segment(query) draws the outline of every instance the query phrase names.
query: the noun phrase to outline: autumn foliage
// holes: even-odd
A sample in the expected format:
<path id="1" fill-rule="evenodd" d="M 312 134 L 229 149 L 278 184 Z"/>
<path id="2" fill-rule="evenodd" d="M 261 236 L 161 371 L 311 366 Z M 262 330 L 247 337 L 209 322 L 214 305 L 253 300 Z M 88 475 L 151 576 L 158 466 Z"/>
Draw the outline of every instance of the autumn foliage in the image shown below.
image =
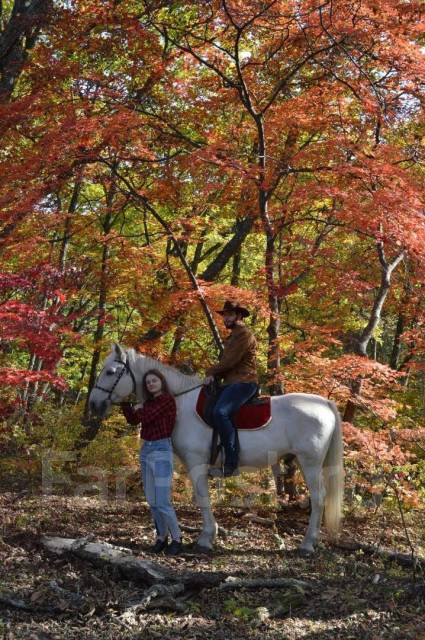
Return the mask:
<path id="1" fill-rule="evenodd" d="M 22 31 L 9 28 L 14 16 L 10 2 L 3 11 L 0 45 L 14 37 L 25 61 L 13 72 L 0 46 L 0 80 L 10 88 L 0 95 L 0 371 L 5 394 L 1 406 L 8 426 L 43 413 L 46 402 L 58 412 L 83 400 L 94 381 L 102 356 L 114 340 L 149 351 L 188 370 L 202 371 L 217 353 L 200 299 L 214 310 L 233 295 L 253 309 L 251 324 L 260 344 L 259 367 L 265 391 L 308 391 L 335 398 L 344 416 L 348 464 L 372 474 L 405 465 L 411 488 L 419 486 L 425 474 L 423 447 L 414 435 L 423 433 L 425 280 L 423 72 L 425 67 L 423 4 L 418 2 L 279 1 L 237 0 L 150 2 L 79 0 L 53 8 L 43 2 Z"/>

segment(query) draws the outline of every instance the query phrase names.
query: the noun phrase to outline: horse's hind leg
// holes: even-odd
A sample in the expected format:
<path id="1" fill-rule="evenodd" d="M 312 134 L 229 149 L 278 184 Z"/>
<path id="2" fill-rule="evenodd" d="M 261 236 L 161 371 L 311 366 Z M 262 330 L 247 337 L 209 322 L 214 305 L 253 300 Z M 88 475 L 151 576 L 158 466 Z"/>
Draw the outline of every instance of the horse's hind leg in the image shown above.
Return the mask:
<path id="1" fill-rule="evenodd" d="M 304 538 L 300 547 L 300 551 L 307 553 L 312 553 L 319 536 L 325 500 L 325 491 L 322 472 L 322 466 L 318 464 L 316 459 L 312 460 L 306 456 L 299 455 L 298 458 L 304 477 L 306 483 L 310 493 L 311 511 L 308 527 Z"/>
<path id="2" fill-rule="evenodd" d="M 188 472 L 193 486 L 195 500 L 201 511 L 202 519 L 202 529 L 201 534 L 198 539 L 196 545 L 200 550 L 211 550 L 216 536 L 218 527 L 212 511 L 211 506 L 208 489 L 208 478 L 207 473 L 208 469 L 208 465 L 204 464 L 192 465 Z"/>
<path id="3" fill-rule="evenodd" d="M 271 466 L 275 482 L 277 496 L 282 498 L 287 495 L 289 501 L 296 501 L 295 478 L 295 474 L 297 466 L 296 461 L 296 457 L 292 454 L 286 454 L 282 460 L 276 463 Z"/>

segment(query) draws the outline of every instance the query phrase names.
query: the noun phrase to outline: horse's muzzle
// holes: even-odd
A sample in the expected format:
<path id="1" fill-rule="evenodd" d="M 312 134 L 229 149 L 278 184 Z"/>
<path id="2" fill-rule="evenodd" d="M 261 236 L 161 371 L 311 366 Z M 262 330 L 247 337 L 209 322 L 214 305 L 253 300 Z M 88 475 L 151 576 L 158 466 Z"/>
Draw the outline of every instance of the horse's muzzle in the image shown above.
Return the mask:
<path id="1" fill-rule="evenodd" d="M 106 414 L 108 408 L 108 404 L 110 404 L 105 400 L 104 400 L 98 403 L 93 400 L 89 400 L 89 406 L 91 414 L 95 416 L 100 418 L 104 418 Z"/>

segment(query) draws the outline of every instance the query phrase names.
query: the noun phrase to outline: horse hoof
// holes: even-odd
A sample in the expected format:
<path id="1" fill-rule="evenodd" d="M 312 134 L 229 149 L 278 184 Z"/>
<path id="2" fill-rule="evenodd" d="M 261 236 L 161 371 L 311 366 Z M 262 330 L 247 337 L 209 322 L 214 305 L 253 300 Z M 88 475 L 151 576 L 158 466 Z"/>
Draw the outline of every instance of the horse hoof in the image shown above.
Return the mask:
<path id="1" fill-rule="evenodd" d="M 298 555 L 301 557 L 306 557 L 304 558 L 311 557 L 314 555 L 314 549 L 303 548 L 299 548 L 298 551 Z"/>

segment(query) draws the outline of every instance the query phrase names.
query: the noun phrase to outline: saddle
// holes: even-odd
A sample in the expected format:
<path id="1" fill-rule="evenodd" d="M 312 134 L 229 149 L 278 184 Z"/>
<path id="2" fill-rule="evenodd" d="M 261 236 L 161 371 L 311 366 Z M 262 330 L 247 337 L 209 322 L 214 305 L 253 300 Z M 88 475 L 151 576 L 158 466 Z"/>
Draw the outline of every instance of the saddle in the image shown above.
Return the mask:
<path id="1" fill-rule="evenodd" d="M 248 430 L 264 428 L 270 422 L 271 416 L 271 407 L 270 396 L 254 396 L 235 413 L 232 417 L 233 422 L 238 430 Z M 213 428 L 213 409 L 219 397 L 223 387 L 212 385 L 212 387 L 202 387 L 199 393 L 196 406 L 196 413 L 207 425 Z"/>
<path id="2" fill-rule="evenodd" d="M 236 427 L 236 445 L 239 453 L 239 445 L 238 430 L 255 429 L 259 429 L 265 427 L 269 422 L 271 418 L 271 405 L 269 396 L 262 396 L 255 395 L 236 412 L 232 417 L 233 422 Z M 215 464 L 222 446 L 219 442 L 218 430 L 214 428 L 213 419 L 213 409 L 224 387 L 220 386 L 215 382 L 207 387 L 202 387 L 199 393 L 195 410 L 202 421 L 212 428 L 212 435 L 210 455 L 210 466 Z"/>

